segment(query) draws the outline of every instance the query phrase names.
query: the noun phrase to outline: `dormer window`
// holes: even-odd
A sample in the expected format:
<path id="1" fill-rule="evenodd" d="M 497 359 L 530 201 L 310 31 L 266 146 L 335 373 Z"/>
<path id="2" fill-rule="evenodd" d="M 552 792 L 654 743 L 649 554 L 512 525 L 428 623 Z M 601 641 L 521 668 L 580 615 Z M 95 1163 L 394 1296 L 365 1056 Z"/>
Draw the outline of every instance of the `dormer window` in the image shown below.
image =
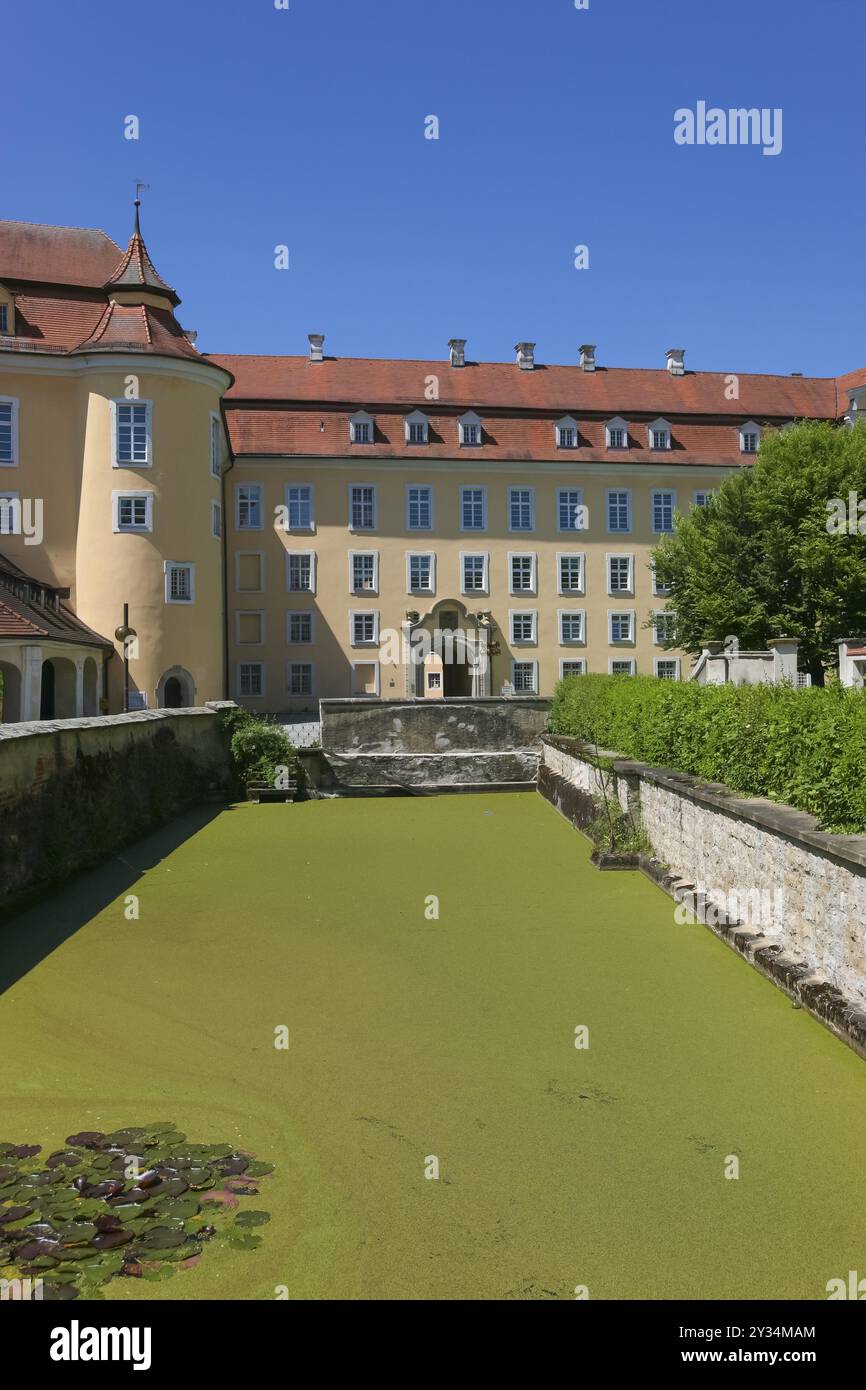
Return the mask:
<path id="1" fill-rule="evenodd" d="M 0 336 L 14 336 L 14 302 L 10 293 L 5 286 L 0 285 Z"/>
<path id="2" fill-rule="evenodd" d="M 405 439 L 407 444 L 414 445 L 426 445 L 429 440 L 429 425 L 427 417 L 421 411 L 415 411 L 406 417 L 405 424 Z"/>
<path id="3" fill-rule="evenodd" d="M 578 435 L 577 422 L 571 417 L 565 417 L 556 423 L 556 444 L 559 449 L 573 449 L 577 448 Z"/>
<path id="4" fill-rule="evenodd" d="M 608 422 L 605 427 L 606 447 L 611 450 L 619 450 L 628 448 L 628 424 L 624 419 L 617 417 Z"/>
<path id="5" fill-rule="evenodd" d="M 751 421 L 743 425 L 740 429 L 740 449 L 743 454 L 756 454 L 758 451 L 761 433 L 760 428 L 755 422 Z"/>
<path id="6" fill-rule="evenodd" d="M 654 451 L 668 451 L 671 447 L 671 428 L 667 421 L 659 419 L 648 425 L 648 440 L 650 449 Z"/>
<path id="7" fill-rule="evenodd" d="M 371 444 L 373 440 L 373 434 L 374 426 L 372 417 L 364 411 L 359 411 L 350 417 L 349 423 L 350 435 L 350 443 L 355 444 Z"/>
<path id="8" fill-rule="evenodd" d="M 479 416 L 473 412 L 468 412 L 458 421 L 459 442 L 462 447 L 479 447 L 482 442 L 482 424 Z"/>
<path id="9" fill-rule="evenodd" d="M 0 303 L 0 335 L 9 335 L 8 316 L 8 303 Z"/>

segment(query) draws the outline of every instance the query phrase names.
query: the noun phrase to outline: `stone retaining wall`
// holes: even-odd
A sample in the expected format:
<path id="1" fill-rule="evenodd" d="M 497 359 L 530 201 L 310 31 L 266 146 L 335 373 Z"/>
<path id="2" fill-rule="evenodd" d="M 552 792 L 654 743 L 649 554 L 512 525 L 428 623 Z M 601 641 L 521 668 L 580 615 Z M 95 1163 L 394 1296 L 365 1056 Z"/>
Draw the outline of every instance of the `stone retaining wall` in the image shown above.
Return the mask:
<path id="1" fill-rule="evenodd" d="M 504 752 L 535 747 L 546 727 L 550 704 L 545 698 L 519 696 L 416 701 L 356 699 L 325 699 L 320 702 L 322 726 L 322 747 L 327 752 L 358 754 L 424 754 L 484 751 Z"/>

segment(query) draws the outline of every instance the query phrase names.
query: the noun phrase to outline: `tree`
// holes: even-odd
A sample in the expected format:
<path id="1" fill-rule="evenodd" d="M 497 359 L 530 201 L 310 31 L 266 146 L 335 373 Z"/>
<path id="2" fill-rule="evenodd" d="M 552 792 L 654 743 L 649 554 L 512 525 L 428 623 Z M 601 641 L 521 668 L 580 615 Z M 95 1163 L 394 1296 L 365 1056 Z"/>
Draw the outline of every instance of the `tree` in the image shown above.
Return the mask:
<path id="1" fill-rule="evenodd" d="M 802 422 L 786 430 L 765 432 L 755 464 L 727 478 L 709 503 L 676 520 L 675 534 L 664 538 L 652 553 L 658 582 L 671 590 L 666 610 L 676 615 L 667 645 L 697 655 L 708 641 L 735 635 L 742 649 L 764 649 L 772 636 L 800 638 L 800 661 L 816 685 L 824 685 L 824 673 L 838 662 L 837 639 L 866 631 L 866 421 L 851 428 L 816 422 Z"/>

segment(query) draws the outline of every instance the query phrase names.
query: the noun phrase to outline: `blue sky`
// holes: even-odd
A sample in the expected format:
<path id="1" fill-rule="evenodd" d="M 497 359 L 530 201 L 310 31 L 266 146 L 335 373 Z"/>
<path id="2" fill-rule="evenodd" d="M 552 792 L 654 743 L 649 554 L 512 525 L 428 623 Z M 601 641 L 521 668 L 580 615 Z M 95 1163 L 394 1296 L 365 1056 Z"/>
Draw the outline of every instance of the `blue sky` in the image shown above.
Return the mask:
<path id="1" fill-rule="evenodd" d="M 146 180 L 142 225 L 157 268 L 182 294 L 181 322 L 198 330 L 202 351 L 305 352 L 307 331 L 326 332 L 326 350 L 338 355 L 443 358 L 449 337 L 465 336 L 471 357 L 511 361 L 517 340 L 535 340 L 540 361 L 571 362 L 582 342 L 596 342 L 604 365 L 662 366 L 666 347 L 685 345 L 691 369 L 833 374 L 866 365 L 866 278 L 863 274 L 866 10 L 863 0 L 592 0 L 584 12 L 570 0 L 292 0 L 286 12 L 268 0 L 44 1 L 9 9 L 3 27 L 12 85 L 4 101 L 3 216 L 41 222 L 101 226 L 124 245 L 130 229 L 134 179 Z M 674 110 L 697 104 L 783 108 L 783 152 L 767 158 L 758 147 L 681 147 L 674 143 Z M 124 116 L 140 117 L 140 140 L 124 140 Z M 589 246 L 590 269 L 573 269 L 575 245 Z M 290 270 L 273 269 L 277 244 L 290 247 Z M 441 139 L 424 139 L 424 119 L 436 114 Z"/>

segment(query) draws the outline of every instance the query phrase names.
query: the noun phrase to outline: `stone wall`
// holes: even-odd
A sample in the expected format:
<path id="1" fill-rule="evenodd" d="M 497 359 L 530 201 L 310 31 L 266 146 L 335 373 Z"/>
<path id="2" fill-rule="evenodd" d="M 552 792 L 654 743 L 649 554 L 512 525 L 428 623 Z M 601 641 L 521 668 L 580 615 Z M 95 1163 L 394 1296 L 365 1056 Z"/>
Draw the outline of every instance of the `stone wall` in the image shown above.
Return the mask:
<path id="1" fill-rule="evenodd" d="M 0 910 L 11 908 L 31 892 L 61 882 L 123 844 L 128 843 L 198 801 L 228 792 L 231 779 L 229 752 L 217 704 L 205 708 L 150 711 L 111 716 L 0 725 Z"/>
<path id="2" fill-rule="evenodd" d="M 686 890 L 710 904 L 709 924 L 793 995 L 800 997 L 827 1023 L 850 1041 L 861 1033 L 866 1046 L 866 837 L 824 834 L 813 816 L 767 800 L 741 798 L 723 786 L 628 760 L 614 760 L 611 774 L 620 806 L 639 816 L 657 858 L 670 867 L 669 879 L 681 898 Z M 587 798 L 600 789 L 587 746 L 574 739 L 544 738 L 538 788 L 579 826 Z M 747 917 L 732 920 L 728 911 L 732 904 L 747 906 Z"/>
<path id="3" fill-rule="evenodd" d="M 327 752 L 358 754 L 428 754 L 464 751 L 507 751 L 536 747 L 547 723 L 550 701 L 536 697 L 484 698 L 466 698 L 414 701 L 355 699 L 327 699 L 320 702 L 322 726 L 322 747 Z"/>

